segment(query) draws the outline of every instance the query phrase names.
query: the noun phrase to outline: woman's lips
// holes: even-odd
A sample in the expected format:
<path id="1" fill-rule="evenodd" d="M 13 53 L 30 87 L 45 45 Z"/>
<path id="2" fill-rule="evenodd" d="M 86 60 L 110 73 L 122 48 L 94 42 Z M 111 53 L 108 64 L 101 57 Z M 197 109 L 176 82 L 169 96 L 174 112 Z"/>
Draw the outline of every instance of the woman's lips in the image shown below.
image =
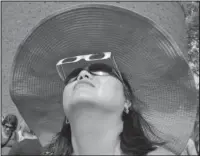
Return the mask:
<path id="1" fill-rule="evenodd" d="M 74 85 L 74 89 L 75 89 L 80 86 L 83 85 L 81 86 L 86 86 L 95 87 L 93 83 L 87 80 L 80 80 Z"/>

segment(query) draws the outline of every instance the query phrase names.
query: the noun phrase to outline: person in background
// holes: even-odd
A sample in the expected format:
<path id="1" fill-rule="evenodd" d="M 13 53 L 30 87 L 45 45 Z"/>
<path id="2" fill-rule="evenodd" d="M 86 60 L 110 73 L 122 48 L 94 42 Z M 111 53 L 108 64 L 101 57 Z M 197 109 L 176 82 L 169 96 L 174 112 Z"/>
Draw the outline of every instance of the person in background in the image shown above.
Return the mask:
<path id="1" fill-rule="evenodd" d="M 182 153 L 181 155 L 199 155 L 199 112 L 197 112 L 196 120 L 195 123 L 193 132 L 190 139 L 188 141 L 186 147 Z"/>
<path id="2" fill-rule="evenodd" d="M 193 143 L 196 148 L 193 148 L 197 150 L 196 151 L 199 155 L 199 113 L 198 111 L 196 119 L 193 133 L 191 139 L 192 137 Z"/>
<path id="3" fill-rule="evenodd" d="M 197 118 L 195 123 L 194 132 L 194 138 L 193 136 L 195 144 L 198 154 L 199 154 L 199 132 L 200 134 L 199 129 L 199 112 L 198 110 Z"/>
<path id="4" fill-rule="evenodd" d="M 25 122 L 21 122 L 23 123 L 21 124 L 18 132 L 19 140 L 18 140 L 19 142 L 13 145 L 13 146 L 9 152 L 8 155 L 40 155 L 42 150 L 42 147 L 38 139 L 32 130 L 30 130 L 28 126 Z"/>
<path id="5" fill-rule="evenodd" d="M 1 135 L 2 137 L 1 148 L 6 147 L 12 147 L 12 145 L 16 143 L 18 139 L 16 132 L 16 131 L 18 124 L 18 120 L 16 116 L 12 114 L 8 114 L 7 116 L 2 118 L 2 131 Z"/>
<path id="6" fill-rule="evenodd" d="M 190 138 L 188 141 L 186 148 L 184 150 L 181 155 L 198 155 L 198 150 L 195 146 L 195 142 Z"/>

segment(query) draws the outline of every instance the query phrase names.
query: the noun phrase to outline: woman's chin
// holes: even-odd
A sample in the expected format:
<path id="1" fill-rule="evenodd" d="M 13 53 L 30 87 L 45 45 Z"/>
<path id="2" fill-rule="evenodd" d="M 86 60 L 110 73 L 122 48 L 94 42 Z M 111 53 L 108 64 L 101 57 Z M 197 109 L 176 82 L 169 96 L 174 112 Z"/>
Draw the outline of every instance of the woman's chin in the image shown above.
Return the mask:
<path id="1" fill-rule="evenodd" d="M 72 101 L 71 105 L 76 107 L 76 105 L 79 109 L 80 108 L 82 107 L 87 108 L 88 105 L 89 109 L 91 107 L 97 105 L 97 102 L 95 98 L 90 95 L 80 95 L 80 96 L 76 98 Z"/>
<path id="2" fill-rule="evenodd" d="M 95 92 L 84 91 L 86 90 L 83 90 L 75 92 L 73 96 L 71 97 L 75 100 L 72 101 L 76 102 L 75 101 L 79 103 L 82 102 L 82 103 L 95 101 L 95 99 L 99 98 L 93 93 Z"/>
<path id="3" fill-rule="evenodd" d="M 70 111 L 82 111 L 82 110 L 86 111 L 90 111 L 92 110 L 94 112 L 105 112 L 103 113 L 109 112 L 109 113 L 117 111 L 116 110 L 116 108 L 111 105 L 110 104 L 109 102 L 105 101 L 104 101 L 100 98 L 97 97 L 99 96 L 83 95 L 82 96 L 76 97 L 72 102 L 70 105 Z"/>

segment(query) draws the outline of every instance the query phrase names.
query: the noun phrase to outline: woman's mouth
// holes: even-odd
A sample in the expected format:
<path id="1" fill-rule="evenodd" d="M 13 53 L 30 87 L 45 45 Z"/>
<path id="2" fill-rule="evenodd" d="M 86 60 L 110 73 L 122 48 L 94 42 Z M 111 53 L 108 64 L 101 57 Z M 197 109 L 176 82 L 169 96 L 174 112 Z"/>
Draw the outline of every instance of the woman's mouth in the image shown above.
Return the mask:
<path id="1" fill-rule="evenodd" d="M 86 87 L 84 86 L 89 87 L 87 86 L 91 87 L 95 87 L 94 84 L 87 80 L 82 80 L 78 81 L 74 86 L 74 89 L 76 89 L 80 87 Z"/>

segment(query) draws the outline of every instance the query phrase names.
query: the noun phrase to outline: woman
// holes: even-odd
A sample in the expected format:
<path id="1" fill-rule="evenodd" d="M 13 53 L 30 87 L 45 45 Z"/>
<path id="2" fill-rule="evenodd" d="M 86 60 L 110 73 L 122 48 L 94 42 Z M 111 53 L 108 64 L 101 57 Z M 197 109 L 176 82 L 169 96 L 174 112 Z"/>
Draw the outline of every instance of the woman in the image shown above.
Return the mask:
<path id="1" fill-rule="evenodd" d="M 8 154 L 9 155 L 13 155 L 11 156 L 18 155 L 40 155 L 42 151 L 42 147 L 38 139 L 35 135 L 32 130 L 31 131 L 25 122 L 22 122 L 21 126 L 20 124 L 20 130 L 19 128 L 18 135 L 20 136 L 18 142 L 19 140 L 19 142 L 13 145 Z"/>
<path id="2" fill-rule="evenodd" d="M 142 128 L 142 124 L 146 128 L 151 131 L 150 126 L 142 117 L 141 114 L 133 109 L 133 104 L 140 104 L 134 96 L 130 85 L 125 77 L 116 69 L 102 63 L 98 63 L 94 64 L 90 64 L 89 67 L 81 69 L 76 69 L 70 73 L 65 81 L 65 88 L 63 94 L 63 105 L 66 116 L 64 120 L 61 132 L 57 134 L 57 138 L 50 144 L 48 152 L 52 151 L 53 154 L 58 155 L 71 155 L 72 153 L 76 155 L 83 154 L 113 154 L 117 155 L 126 154 L 144 155 L 156 149 L 155 145 L 162 145 L 162 144 L 152 142 L 144 135 L 144 131 Z M 63 78 L 62 72 L 58 73 Z M 85 121 L 87 121 L 87 126 L 85 126 Z"/>
<path id="3" fill-rule="evenodd" d="M 18 120 L 16 116 L 12 114 L 8 114 L 2 121 L 2 132 L 1 136 L 2 136 L 1 148 L 6 147 L 12 147 L 13 144 L 17 142 L 17 135 L 15 131 L 17 128 L 18 124 Z"/>
<path id="4" fill-rule="evenodd" d="M 129 10 L 115 6 L 95 4 L 75 6 L 42 21 L 23 42 L 19 47 L 13 65 L 10 92 L 12 99 L 31 129 L 33 129 L 43 145 L 47 147 L 45 153 L 59 155 L 74 155 L 104 154 L 119 155 L 123 154 L 142 155 L 180 154 L 184 149 L 191 134 L 197 106 L 195 86 L 190 69 L 181 51 L 174 41 L 166 32 L 150 19 Z M 56 137 L 49 143 L 50 139 L 57 133 Z"/>

